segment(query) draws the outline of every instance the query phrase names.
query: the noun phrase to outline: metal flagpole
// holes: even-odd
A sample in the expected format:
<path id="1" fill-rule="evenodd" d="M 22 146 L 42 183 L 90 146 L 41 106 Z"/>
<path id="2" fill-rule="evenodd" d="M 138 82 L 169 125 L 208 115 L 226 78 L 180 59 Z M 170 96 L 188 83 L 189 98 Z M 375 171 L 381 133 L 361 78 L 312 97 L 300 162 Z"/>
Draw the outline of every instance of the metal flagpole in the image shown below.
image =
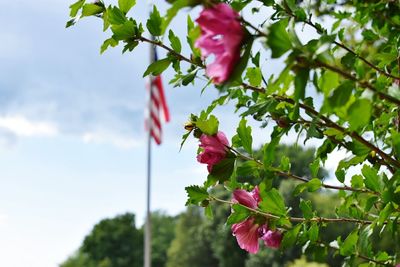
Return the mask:
<path id="1" fill-rule="evenodd" d="M 148 138 L 147 161 L 147 201 L 146 218 L 145 231 L 144 254 L 144 267 L 151 267 L 151 209 L 150 205 L 151 195 L 151 142 L 152 144 L 151 137 L 152 139 L 151 132 L 153 122 L 150 117 L 151 105 L 152 105 L 151 100 L 152 93 L 153 89 L 153 78 L 154 77 L 150 76 L 150 80 L 148 106 L 148 113 L 149 111 L 148 120 Z M 152 63 L 154 59 L 154 49 L 153 45 L 150 45 L 150 63 Z"/>

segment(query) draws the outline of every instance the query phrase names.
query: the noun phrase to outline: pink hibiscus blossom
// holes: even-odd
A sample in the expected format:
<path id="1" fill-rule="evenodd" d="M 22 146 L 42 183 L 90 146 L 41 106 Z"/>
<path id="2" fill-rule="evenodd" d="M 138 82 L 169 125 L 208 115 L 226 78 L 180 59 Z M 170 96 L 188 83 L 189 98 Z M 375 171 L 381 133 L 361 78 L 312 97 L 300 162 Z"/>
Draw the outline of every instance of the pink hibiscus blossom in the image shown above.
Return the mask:
<path id="1" fill-rule="evenodd" d="M 214 165 L 218 163 L 226 157 L 227 151 L 227 146 L 229 146 L 229 142 L 223 132 L 219 132 L 215 135 L 211 136 L 202 134 L 200 138 L 200 143 L 199 147 L 203 148 L 203 152 L 200 153 L 197 157 L 198 162 L 207 164 L 207 168 L 210 173 Z"/>
<path id="2" fill-rule="evenodd" d="M 211 54 L 215 54 L 215 61 L 212 63 L 206 66 L 206 73 L 216 84 L 220 84 L 224 82 L 228 79 L 240 57 L 240 50 L 245 34 L 244 30 L 239 21 L 239 14 L 231 8 L 228 4 L 221 3 L 212 7 L 204 9 L 196 21 L 199 25 L 201 30 L 201 35 L 197 40 L 195 44 L 196 47 L 200 48 L 203 59 Z"/>
<path id="3" fill-rule="evenodd" d="M 254 218 L 250 217 L 242 222 L 232 225 L 232 234 L 235 236 L 240 247 L 241 248 L 249 252 L 254 254 L 258 252 L 259 246 L 259 237 L 263 240 L 265 245 L 271 248 L 279 248 L 282 238 L 282 234 L 278 230 L 274 231 L 270 230 L 266 224 L 260 225 L 256 223 Z M 237 203 L 241 204 L 250 208 L 256 209 L 258 205 L 261 200 L 259 193 L 259 188 L 255 187 L 251 192 L 247 192 L 246 190 L 238 189 L 233 192 L 233 201 Z"/>

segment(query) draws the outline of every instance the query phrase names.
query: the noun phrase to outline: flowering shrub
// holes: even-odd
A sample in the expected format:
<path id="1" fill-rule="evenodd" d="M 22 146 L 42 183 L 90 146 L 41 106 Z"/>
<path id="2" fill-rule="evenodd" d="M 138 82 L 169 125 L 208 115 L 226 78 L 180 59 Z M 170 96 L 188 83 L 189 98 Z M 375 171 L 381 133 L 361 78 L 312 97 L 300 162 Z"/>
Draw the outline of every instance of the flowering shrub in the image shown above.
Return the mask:
<path id="1" fill-rule="evenodd" d="M 209 80 L 208 85 L 218 89 L 220 96 L 198 115 L 192 115 L 183 137 L 183 143 L 191 134 L 200 140 L 199 162 L 207 164 L 209 174 L 202 185 L 187 186 L 188 204 L 204 207 L 207 216 L 212 217 L 213 206 L 219 204 L 231 205 L 232 211 L 226 222 L 231 228 L 240 247 L 251 253 L 256 253 L 262 240 L 266 246 L 283 250 L 296 246 L 309 256 L 321 262 L 331 254 L 342 258 L 344 266 L 395 266 L 399 262 L 400 186 L 400 58 L 399 54 L 400 6 L 398 1 L 317 1 L 271 0 L 255 1 L 174 0 L 163 17 L 155 6 L 144 27 L 128 14 L 136 0 L 119 0 L 117 6 L 98 1 L 91 3 L 80 0 L 71 5 L 69 27 L 84 17 L 92 16 L 103 19 L 104 30 L 112 33 L 101 47 L 101 52 L 122 43 L 124 52 L 133 50 L 141 43 L 151 44 L 165 50 L 167 56 L 149 65 L 144 75 L 158 75 L 171 66 L 176 74 L 170 83 L 176 86 L 188 86 L 200 78 Z M 318 146 L 313 162 L 308 167 L 309 175 L 304 177 L 292 172 L 290 155 L 280 158 L 278 165 L 275 153 L 277 146 L 288 139 L 305 144 L 311 141 Z M 228 102 L 234 103 L 241 120 L 230 142 L 219 130 L 219 121 L 212 113 L 214 109 Z M 187 9 L 197 6 L 202 10 L 195 23 L 189 15 L 187 22 L 187 36 L 177 36 L 168 27 L 170 21 Z M 310 196 L 317 191 L 335 195 L 341 202 L 336 208 L 334 217 L 324 217 Z M 252 129 L 247 122 L 251 120 L 253 125 L 259 125 L 270 137 L 257 155 L 253 149 Z M 299 205 L 295 207 L 285 201 L 277 187 L 281 179 L 291 180 L 296 184 L 292 193 L 297 198 Z M 333 224 L 351 225 L 350 232 L 344 236 L 330 237 L 326 227 Z M 220 184 L 234 195 L 232 200 L 220 199 L 213 194 L 213 188 Z M 328 160 L 335 165 L 332 174 L 323 181 L 317 174 Z M 382 247 L 371 241 L 383 238 L 393 241 L 390 246 Z M 210 64 L 205 58 L 212 53 L 216 60 Z M 297 218 L 291 211 L 298 208 L 303 215 Z M 247 177 L 257 178 L 242 181 Z M 151 34 L 155 39 L 145 37 Z M 186 47 L 181 46 L 184 39 Z"/>

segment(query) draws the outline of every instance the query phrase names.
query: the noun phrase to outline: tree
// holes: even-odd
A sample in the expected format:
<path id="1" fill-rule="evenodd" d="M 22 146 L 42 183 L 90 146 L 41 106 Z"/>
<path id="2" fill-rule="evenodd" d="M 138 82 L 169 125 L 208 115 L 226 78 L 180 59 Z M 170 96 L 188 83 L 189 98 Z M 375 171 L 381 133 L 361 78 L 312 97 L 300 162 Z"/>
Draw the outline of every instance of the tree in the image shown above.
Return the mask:
<path id="1" fill-rule="evenodd" d="M 60 267 L 113 267 L 138 266 L 142 267 L 143 263 L 143 226 L 137 230 L 135 223 L 135 216 L 131 212 L 108 219 L 104 219 L 95 225 L 90 233 L 85 238 L 81 246 L 76 253 L 67 259 Z M 160 211 L 156 211 L 151 214 L 152 218 L 152 266 L 157 267 L 165 267 L 167 258 L 167 251 L 171 243 L 175 236 L 174 230 L 176 225 L 176 218 L 168 215 Z"/>
<path id="2" fill-rule="evenodd" d="M 269 244 L 280 242 L 280 250 L 285 252 L 297 245 L 304 247 L 307 255 L 320 259 L 328 258 L 332 254 L 340 254 L 350 266 L 366 265 L 395 266 L 398 261 L 399 227 L 400 207 L 400 68 L 399 59 L 400 5 L 399 1 L 346 1 L 324 0 L 312 1 L 236 0 L 232 1 L 202 0 L 174 0 L 163 17 L 155 5 L 144 27 L 127 13 L 136 4 L 136 0 L 119 0 L 117 6 L 107 5 L 102 1 L 91 3 L 81 0 L 71 5 L 71 19 L 66 26 L 74 25 L 80 18 L 91 16 L 102 18 L 104 30 L 110 29 L 111 35 L 101 47 L 101 52 L 123 43 L 123 52 L 134 50 L 139 43 L 147 43 L 167 51 L 167 56 L 149 65 L 143 76 L 158 75 L 171 66 L 176 75 L 171 82 L 175 87 L 194 84 L 198 78 L 205 79 L 221 93 L 202 113 L 190 115 L 182 143 L 192 134 L 201 141 L 197 159 L 208 167 L 209 174 L 202 185 L 187 186 L 188 204 L 205 207 L 208 214 L 211 206 L 220 203 L 231 206 L 233 211 L 227 219 L 227 225 L 235 225 L 237 237 L 243 248 L 250 252 L 258 251 L 258 238 Z M 304 144 L 312 140 L 320 144 L 309 167 L 310 173 L 305 177 L 291 171 L 292 158 L 286 156 L 275 164 L 276 149 L 287 135 L 296 135 Z M 241 119 L 236 134 L 229 140 L 219 128 L 219 122 L 212 110 L 228 102 L 234 103 Z M 305 192 L 315 194 L 320 190 L 332 190 L 339 200 L 335 206 L 335 216 L 323 217 L 315 205 L 299 198 Z M 199 6 L 202 10 L 195 22 L 189 17 L 187 21 L 187 36 L 177 36 L 167 25 L 183 8 Z M 263 146 L 262 160 L 258 160 L 253 149 L 252 129 L 248 124 L 249 119 L 271 130 L 270 141 Z M 298 182 L 292 193 L 298 198 L 301 216 L 295 218 L 278 187 L 282 176 Z M 347 156 L 337 161 L 334 181 L 321 181 L 318 177 L 319 170 L 337 149 Z M 219 184 L 238 197 L 232 202 L 213 196 L 213 188 Z M 278 59 L 284 66 L 274 75 L 268 75 L 262 63 L 271 59 Z M 333 237 L 329 236 L 328 225 L 350 225 L 352 232 Z M 391 236 L 392 246 L 386 248 L 370 241 L 376 234 Z M 258 180 L 245 182 L 239 178 L 253 175 L 258 176 Z M 314 31 L 314 36 L 307 36 L 300 31 L 304 28 Z M 182 50 L 182 39 L 191 50 Z M 211 53 L 215 61 L 205 60 Z M 151 34 L 156 39 L 148 38 L 145 34 Z M 168 35 L 168 41 L 164 42 L 163 35 Z M 262 51 L 255 44 L 262 43 Z M 251 12 L 260 16 L 247 16 Z"/>

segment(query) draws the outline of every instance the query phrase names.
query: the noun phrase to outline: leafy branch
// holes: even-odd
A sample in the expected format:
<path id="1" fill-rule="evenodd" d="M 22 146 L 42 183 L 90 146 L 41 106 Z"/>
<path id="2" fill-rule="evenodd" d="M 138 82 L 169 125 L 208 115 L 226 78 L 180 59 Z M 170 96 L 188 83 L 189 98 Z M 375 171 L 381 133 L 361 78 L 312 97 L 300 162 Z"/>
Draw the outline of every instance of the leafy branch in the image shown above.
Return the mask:
<path id="1" fill-rule="evenodd" d="M 331 189 L 349 191 L 361 193 L 366 193 L 375 195 L 379 196 L 380 194 L 379 192 L 371 191 L 373 190 L 355 188 L 348 186 L 337 186 L 328 184 L 321 182 L 321 187 L 323 187 L 327 189 Z M 311 181 L 311 180 L 291 173 L 289 172 L 285 172 L 279 169 L 271 167 L 268 167 L 268 170 L 272 171 L 278 175 L 297 180 L 306 183 Z M 259 166 L 264 167 L 265 167 L 263 163 L 256 159 L 252 157 L 243 154 L 231 147 L 226 147 L 229 149 L 242 159 L 248 160 L 256 162 Z"/>

